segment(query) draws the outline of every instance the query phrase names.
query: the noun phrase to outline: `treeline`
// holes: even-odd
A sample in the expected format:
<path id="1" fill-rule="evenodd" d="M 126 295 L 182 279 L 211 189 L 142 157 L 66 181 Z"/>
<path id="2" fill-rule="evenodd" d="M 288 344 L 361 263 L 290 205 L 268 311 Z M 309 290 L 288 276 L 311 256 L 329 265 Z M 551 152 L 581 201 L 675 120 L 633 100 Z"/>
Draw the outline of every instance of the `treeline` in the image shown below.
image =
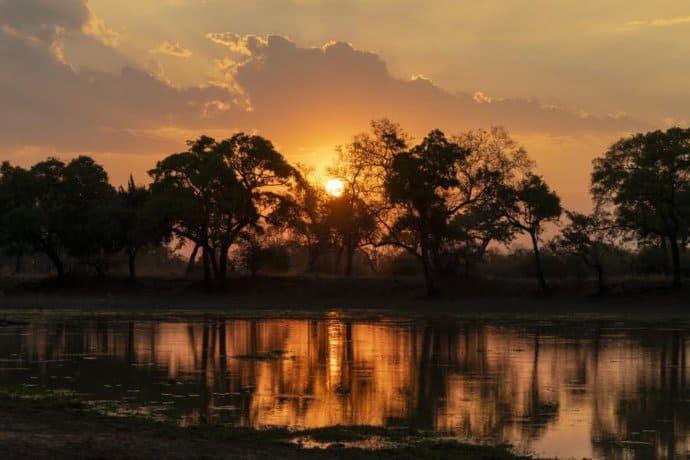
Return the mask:
<path id="1" fill-rule="evenodd" d="M 112 187 L 104 168 L 85 155 L 66 162 L 51 158 L 27 169 L 4 162 L 0 168 L 0 244 L 6 256 L 48 259 L 59 276 L 85 267 L 102 275 L 109 271 L 113 258 L 125 258 L 130 276 L 135 278 L 138 256 L 161 250 L 172 260 L 169 249 L 188 248 L 187 271 L 199 268 L 207 282 L 223 286 L 230 271 L 244 270 L 255 274 L 264 269 L 284 270 L 300 265 L 307 272 L 329 270 L 351 276 L 357 267 L 365 266 L 374 273 L 393 263 L 415 262 L 425 279 L 428 294 L 435 294 L 437 282 L 475 275 L 478 267 L 490 265 L 497 274 L 496 261 L 511 262 L 491 249 L 511 244 L 521 234 L 529 241 L 532 270 L 541 291 L 547 291 L 544 259 L 579 260 L 598 277 L 600 290 L 605 292 L 608 267 L 653 251 L 667 258 L 674 287 L 681 284 L 683 255 L 687 246 L 690 227 L 690 131 L 678 128 L 635 135 L 616 142 L 602 157 L 595 159 L 590 183 L 594 212 L 584 214 L 563 210 L 559 197 L 535 171 L 527 153 L 501 128 L 473 130 L 451 137 L 436 129 L 417 143 L 398 125 L 383 119 L 371 123 L 371 129 L 338 149 L 338 158 L 327 173 L 343 183 L 340 196 L 329 195 L 309 169 L 289 164 L 265 137 L 240 133 L 221 141 L 204 136 L 189 142 L 187 150 L 167 156 L 150 171 L 151 184 L 138 187 L 131 178 L 126 187 Z M 543 241 L 544 230 L 551 224 L 560 231 L 548 241 Z"/>

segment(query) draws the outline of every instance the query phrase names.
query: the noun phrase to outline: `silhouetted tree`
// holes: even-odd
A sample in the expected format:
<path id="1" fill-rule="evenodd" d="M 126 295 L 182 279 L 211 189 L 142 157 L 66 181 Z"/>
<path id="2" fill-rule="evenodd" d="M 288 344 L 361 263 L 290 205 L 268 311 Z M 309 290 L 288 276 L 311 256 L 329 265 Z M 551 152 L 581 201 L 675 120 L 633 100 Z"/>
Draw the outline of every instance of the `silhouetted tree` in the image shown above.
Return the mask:
<path id="1" fill-rule="evenodd" d="M 212 274 L 221 285 L 227 276 L 228 253 L 231 247 L 245 229 L 258 223 L 260 219 L 270 220 L 273 213 L 282 208 L 281 202 L 291 197 L 278 192 L 294 185 L 300 174 L 274 149 L 271 142 L 261 137 L 240 133 L 218 143 L 212 138 L 204 136 L 190 143 L 188 151 L 172 155 L 160 162 L 150 173 L 154 179 L 152 187 L 158 209 L 171 224 L 172 231 L 177 237 L 194 243 L 202 249 L 204 276 L 208 281 Z"/>
<path id="2" fill-rule="evenodd" d="M 592 177 L 592 193 L 597 203 L 614 206 L 617 224 L 643 238 L 657 238 L 667 241 L 670 247 L 673 270 L 673 285 L 678 288 L 681 284 L 680 247 L 687 243 L 690 219 L 690 129 L 673 128 L 666 131 L 655 131 L 624 138 L 612 145 L 603 157 L 595 159 Z"/>
<path id="3" fill-rule="evenodd" d="M 614 241 L 613 224 L 605 213 L 598 211 L 588 215 L 575 212 L 566 211 L 569 222 L 554 239 L 550 242 L 549 247 L 556 253 L 578 257 L 596 272 L 598 283 L 599 295 L 608 291 L 605 279 L 603 255 L 611 249 Z"/>
<path id="4" fill-rule="evenodd" d="M 421 261 L 428 295 L 435 295 L 435 288 L 433 274 L 433 259 L 435 248 L 435 242 L 444 230 L 449 211 L 446 206 L 445 193 L 458 184 L 456 173 L 457 163 L 469 152 L 454 143 L 449 141 L 441 131 L 436 130 L 429 133 L 420 144 L 414 147 L 410 151 L 397 154 L 393 160 L 391 167 L 391 172 L 386 181 L 386 189 L 391 203 L 399 207 L 400 213 L 395 223 L 391 226 L 387 242 L 407 250 Z"/>
<path id="5" fill-rule="evenodd" d="M 106 271 L 108 255 L 118 251 L 118 224 L 116 220 L 117 204 L 116 191 L 109 183 L 107 174 L 104 168 L 89 157 L 79 156 L 65 165 L 59 189 L 60 194 L 61 239 L 69 254 L 94 267 L 99 275 Z"/>
<path id="6" fill-rule="evenodd" d="M 326 202 L 329 223 L 333 238 L 333 243 L 338 246 L 339 261 L 343 252 L 346 260 L 345 275 L 350 276 L 353 272 L 353 261 L 355 252 L 360 249 L 381 247 L 376 243 L 381 237 L 382 223 L 390 219 L 389 213 L 390 207 L 385 188 L 385 184 L 395 156 L 408 148 L 409 136 L 398 125 L 386 119 L 371 121 L 371 133 L 363 133 L 355 136 L 352 142 L 338 148 L 339 157 L 337 163 L 329 169 L 329 173 L 343 181 L 345 185 L 344 195 L 331 199 Z"/>
<path id="7" fill-rule="evenodd" d="M 552 191 L 540 176 L 529 173 L 514 187 L 504 187 L 500 195 L 499 206 L 508 222 L 518 230 L 529 235 L 533 249 L 538 287 L 541 292 L 546 292 L 547 288 L 542 266 L 540 254 L 539 241 L 545 223 L 557 221 L 562 213 L 560 199 L 556 193 Z"/>
<path id="8" fill-rule="evenodd" d="M 239 265 L 248 270 L 253 278 L 262 270 L 266 268 L 270 268 L 281 271 L 289 269 L 289 256 L 285 247 L 276 241 L 266 237 L 261 231 L 254 231 L 252 232 L 244 232 L 238 244 L 240 256 Z"/>
<path id="9" fill-rule="evenodd" d="M 294 199 L 284 202 L 288 205 L 283 207 L 282 217 L 290 233 L 307 251 L 308 260 L 307 265 L 308 272 L 313 273 L 319 257 L 329 249 L 330 243 L 330 231 L 329 227 L 327 203 L 329 199 L 326 195 L 325 191 L 309 182 L 307 173 L 301 172 L 302 179 L 295 188 L 292 195 Z"/>
<path id="10" fill-rule="evenodd" d="M 88 157 L 80 156 L 67 163 L 52 158 L 38 163 L 28 170 L 4 163 L 1 170 L 2 178 L 0 190 L 5 208 L 2 214 L 2 238 L 5 245 L 9 243 L 22 251 L 43 253 L 50 259 L 60 278 L 66 271 L 63 259 L 64 253 L 95 263 L 98 271 L 103 272 L 105 255 L 116 249 L 116 228 L 112 218 L 115 191 L 109 183 L 105 170 Z"/>
<path id="11" fill-rule="evenodd" d="M 142 249 L 155 247 L 169 240 L 169 230 L 166 222 L 159 218 L 159 214 L 151 206 L 151 191 L 146 187 L 136 186 L 133 177 L 130 175 L 127 187 L 120 187 L 118 191 L 119 207 L 117 211 L 117 217 L 119 225 L 119 242 L 128 259 L 129 278 L 133 280 L 136 276 L 136 257 Z"/>
<path id="12" fill-rule="evenodd" d="M 481 261 L 490 243 L 494 242 L 507 243 L 513 239 L 514 229 L 503 217 L 500 209 L 496 205 L 499 193 L 505 186 L 513 186 L 530 171 L 533 164 L 523 147 L 516 143 L 502 126 L 488 129 L 469 130 L 451 139 L 469 152 L 456 165 L 457 186 L 453 187 L 446 196 L 446 201 L 449 212 L 449 228 L 445 238 L 440 244 L 440 252 L 445 260 L 443 271 L 453 273 L 460 259 L 464 262 L 466 276 L 470 274 L 473 265 Z M 440 269 L 442 265 L 440 260 L 437 264 Z"/>

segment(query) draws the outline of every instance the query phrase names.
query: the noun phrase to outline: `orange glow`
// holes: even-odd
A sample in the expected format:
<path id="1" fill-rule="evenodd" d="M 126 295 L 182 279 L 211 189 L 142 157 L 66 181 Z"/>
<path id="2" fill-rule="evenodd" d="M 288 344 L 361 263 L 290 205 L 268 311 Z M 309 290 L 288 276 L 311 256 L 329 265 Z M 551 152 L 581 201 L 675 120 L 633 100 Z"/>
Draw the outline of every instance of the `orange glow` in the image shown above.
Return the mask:
<path id="1" fill-rule="evenodd" d="M 335 178 L 328 181 L 325 185 L 326 192 L 331 196 L 336 197 L 341 197 L 344 192 L 345 187 L 344 182 L 339 179 Z"/>

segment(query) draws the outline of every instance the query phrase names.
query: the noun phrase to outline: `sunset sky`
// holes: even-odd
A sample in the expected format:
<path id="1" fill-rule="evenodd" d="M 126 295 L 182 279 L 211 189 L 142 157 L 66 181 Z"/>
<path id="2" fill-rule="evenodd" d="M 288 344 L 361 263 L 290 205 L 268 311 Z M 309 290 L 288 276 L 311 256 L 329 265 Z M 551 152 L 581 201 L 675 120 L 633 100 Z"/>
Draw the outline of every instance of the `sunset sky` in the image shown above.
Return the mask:
<path id="1" fill-rule="evenodd" d="M 321 167 L 332 161 L 334 147 L 366 128 L 372 118 L 389 117 L 419 138 L 436 126 L 451 134 L 473 127 L 505 126 L 537 160 L 538 169 L 562 196 L 567 207 L 588 208 L 588 177 L 592 158 L 621 136 L 634 131 L 687 125 L 690 118 L 690 4 L 685 0 L 632 1 L 628 0 L 433 0 L 425 2 L 411 0 L 0 0 L 0 158 L 27 165 L 51 155 L 65 158 L 88 153 L 106 166 L 114 183 L 121 183 L 131 171 L 139 182 L 146 182 L 145 172 L 165 155 L 184 149 L 184 141 L 203 133 L 225 138 L 238 130 L 257 132 L 271 139 L 289 159 Z"/>

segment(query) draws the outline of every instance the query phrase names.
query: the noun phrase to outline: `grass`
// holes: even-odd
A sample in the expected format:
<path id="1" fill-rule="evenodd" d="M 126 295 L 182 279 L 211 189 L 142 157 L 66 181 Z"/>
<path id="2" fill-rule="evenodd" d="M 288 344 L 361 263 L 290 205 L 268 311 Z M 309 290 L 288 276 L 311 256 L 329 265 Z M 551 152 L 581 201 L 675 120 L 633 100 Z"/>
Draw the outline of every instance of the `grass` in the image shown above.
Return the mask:
<path id="1" fill-rule="evenodd" d="M 46 455 L 60 459 L 62 451 L 58 440 L 68 436 L 71 448 L 83 449 L 84 455 L 109 459 L 107 439 L 115 439 L 120 442 L 155 446 L 158 442 L 159 455 L 166 457 L 175 453 L 175 449 L 188 449 L 200 458 L 223 458 L 230 448 L 239 449 L 246 454 L 258 453 L 277 459 L 317 458 L 338 459 L 436 459 L 440 460 L 461 459 L 509 460 L 530 458 L 513 454 L 508 445 L 480 446 L 465 444 L 452 440 L 440 440 L 429 433 L 403 428 L 387 428 L 364 426 L 336 426 L 298 431 L 293 431 L 283 428 L 256 429 L 219 426 L 196 426 L 181 428 L 169 422 L 152 421 L 143 417 L 109 417 L 81 401 L 73 393 L 20 386 L 0 389 L 0 413 L 8 424 L 4 428 L 0 420 L 0 448 L 3 447 L 3 432 L 11 431 L 16 426 L 23 427 L 9 436 L 20 444 L 9 446 L 17 457 L 37 452 L 31 449 L 31 436 L 40 436 L 46 442 L 55 441 L 55 446 L 48 445 Z M 325 449 L 305 448 L 305 444 L 294 443 L 294 439 L 309 439 L 326 445 Z M 372 440 L 382 447 L 374 449 L 353 447 L 352 443 Z M 134 448 L 127 453 L 134 458 L 140 458 Z"/>

